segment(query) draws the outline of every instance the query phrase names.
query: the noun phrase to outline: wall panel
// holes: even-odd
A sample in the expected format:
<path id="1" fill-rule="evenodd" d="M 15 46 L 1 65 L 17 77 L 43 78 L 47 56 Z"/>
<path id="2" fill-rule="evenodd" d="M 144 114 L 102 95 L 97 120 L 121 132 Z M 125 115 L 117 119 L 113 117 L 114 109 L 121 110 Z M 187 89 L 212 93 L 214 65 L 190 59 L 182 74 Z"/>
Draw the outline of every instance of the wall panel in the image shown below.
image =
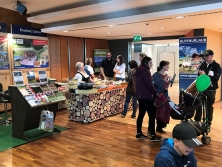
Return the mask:
<path id="1" fill-rule="evenodd" d="M 49 48 L 50 64 L 50 72 L 51 76 L 49 77 L 54 78 L 58 80 L 61 80 L 62 77 L 61 72 L 61 61 L 60 52 L 61 54 L 60 49 L 60 36 L 54 35 L 48 35 L 49 43 Z"/>
<path id="2" fill-rule="evenodd" d="M 82 38 L 77 38 L 69 37 L 69 41 L 70 53 L 70 76 L 68 77 L 74 77 L 77 71 L 75 67 L 76 63 L 79 62 L 84 62 L 84 39 Z"/>
<path id="3" fill-rule="evenodd" d="M 91 39 L 86 39 L 86 58 L 90 58 L 94 59 L 94 54 L 93 56 L 94 52 L 94 49 L 106 49 L 110 48 L 108 46 L 108 42 L 107 40 Z M 93 62 L 92 67 L 94 67 L 94 63 Z"/>
<path id="4" fill-rule="evenodd" d="M 68 70 L 69 66 L 68 65 L 68 37 L 62 36 L 60 38 L 60 52 L 61 68 L 61 77 L 63 78 L 67 78 L 69 77 Z"/>

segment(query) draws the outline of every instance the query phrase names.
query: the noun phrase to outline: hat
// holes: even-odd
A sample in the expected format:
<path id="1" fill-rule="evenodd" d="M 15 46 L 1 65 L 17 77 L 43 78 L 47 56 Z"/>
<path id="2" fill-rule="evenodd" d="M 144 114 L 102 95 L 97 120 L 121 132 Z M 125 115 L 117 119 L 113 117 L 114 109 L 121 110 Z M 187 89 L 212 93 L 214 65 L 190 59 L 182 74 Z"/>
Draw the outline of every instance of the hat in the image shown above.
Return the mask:
<path id="1" fill-rule="evenodd" d="M 192 148 L 196 147 L 197 146 L 201 146 L 203 145 L 197 138 L 195 130 L 192 126 L 185 122 L 184 122 L 180 124 L 178 124 L 176 125 L 173 130 L 173 138 L 175 138 L 182 141 L 187 147 Z"/>
<path id="2" fill-rule="evenodd" d="M 213 55 L 215 53 L 213 51 L 209 49 L 210 50 L 207 50 L 203 51 L 202 55 L 205 56 Z"/>

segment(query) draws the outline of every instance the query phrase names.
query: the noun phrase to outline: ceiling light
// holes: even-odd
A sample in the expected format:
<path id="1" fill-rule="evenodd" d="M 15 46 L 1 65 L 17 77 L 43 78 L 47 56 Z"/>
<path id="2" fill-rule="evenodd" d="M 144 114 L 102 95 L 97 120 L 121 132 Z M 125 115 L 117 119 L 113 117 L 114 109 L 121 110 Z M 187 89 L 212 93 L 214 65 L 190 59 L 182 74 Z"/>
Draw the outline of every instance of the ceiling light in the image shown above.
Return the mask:
<path id="1" fill-rule="evenodd" d="M 161 29 L 165 29 L 167 27 L 158 27 Z"/>
<path id="2" fill-rule="evenodd" d="M 109 25 L 109 27 L 112 27 L 116 25 L 114 25 Z"/>
<path id="3" fill-rule="evenodd" d="M 217 29 L 220 31 L 222 30 L 222 28 Z"/>
<path id="4" fill-rule="evenodd" d="M 179 18 L 184 18 L 186 16 L 176 16 L 176 18 L 181 19 Z"/>
<path id="5" fill-rule="evenodd" d="M 107 32 L 107 34 L 111 34 L 111 32 Z"/>
<path id="6" fill-rule="evenodd" d="M 152 35 L 152 33 L 148 33 L 148 35 Z"/>
<path id="7" fill-rule="evenodd" d="M 69 32 L 68 30 L 65 30 L 63 31 L 64 33 Z"/>

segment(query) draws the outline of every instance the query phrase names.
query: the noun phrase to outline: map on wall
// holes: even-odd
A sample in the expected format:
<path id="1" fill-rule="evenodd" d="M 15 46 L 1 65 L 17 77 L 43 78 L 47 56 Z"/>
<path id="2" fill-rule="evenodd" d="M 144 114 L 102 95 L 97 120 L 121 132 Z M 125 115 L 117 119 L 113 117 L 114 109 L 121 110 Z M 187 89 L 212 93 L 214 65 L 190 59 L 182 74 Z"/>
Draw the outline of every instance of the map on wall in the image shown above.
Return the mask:
<path id="1" fill-rule="evenodd" d="M 13 47 L 14 63 L 14 67 L 15 69 L 34 68 L 45 68 L 49 67 L 49 61 L 48 46 L 48 42 L 47 40 L 29 39 L 14 38 L 13 41 Z"/>
<path id="2" fill-rule="evenodd" d="M 6 37 L 1 37 L 0 35 L 0 70 L 10 69 L 9 68 L 9 64 L 8 53 L 8 49 L 7 44 L 8 46 L 7 39 Z"/>

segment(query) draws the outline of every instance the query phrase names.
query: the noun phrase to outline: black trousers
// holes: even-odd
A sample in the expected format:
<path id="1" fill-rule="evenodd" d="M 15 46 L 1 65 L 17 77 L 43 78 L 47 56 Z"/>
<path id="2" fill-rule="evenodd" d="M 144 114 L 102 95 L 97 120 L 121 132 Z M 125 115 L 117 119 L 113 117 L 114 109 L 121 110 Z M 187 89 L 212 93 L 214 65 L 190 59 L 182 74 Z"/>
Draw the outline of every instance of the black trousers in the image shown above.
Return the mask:
<path id="1" fill-rule="evenodd" d="M 206 111 L 206 118 L 208 123 L 211 124 L 211 123 L 213 119 L 213 105 L 215 101 L 216 90 L 207 90 L 205 91 L 204 92 L 204 93 L 206 97 L 206 106 L 207 104 Z M 202 106 L 201 106 L 197 108 L 196 112 L 195 117 L 194 116 L 195 121 L 201 121 L 202 115 Z M 203 96 L 198 98 L 202 99 L 201 100 L 202 102 L 204 97 Z"/>
<path id="2" fill-rule="evenodd" d="M 138 99 L 139 103 L 139 114 L 137 118 L 137 133 L 142 133 L 142 127 L 143 119 L 145 115 L 146 112 L 148 112 L 149 120 L 148 125 L 148 129 L 151 135 L 155 135 L 155 123 L 156 111 L 154 106 L 153 105 L 153 100 L 151 99 Z"/>

